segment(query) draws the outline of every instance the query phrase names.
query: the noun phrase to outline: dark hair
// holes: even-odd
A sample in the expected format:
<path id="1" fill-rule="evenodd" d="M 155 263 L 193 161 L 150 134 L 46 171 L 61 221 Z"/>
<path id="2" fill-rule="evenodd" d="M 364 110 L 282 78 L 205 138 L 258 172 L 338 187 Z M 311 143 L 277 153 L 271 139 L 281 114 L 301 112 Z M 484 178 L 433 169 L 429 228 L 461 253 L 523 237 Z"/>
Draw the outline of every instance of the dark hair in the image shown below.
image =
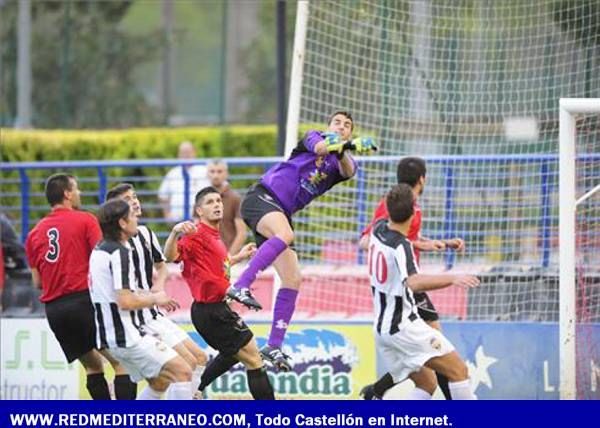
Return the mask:
<path id="1" fill-rule="evenodd" d="M 386 196 L 386 204 L 391 220 L 396 223 L 402 223 L 408 220 L 414 213 L 414 194 L 412 188 L 407 184 L 402 183 L 393 186 Z"/>
<path id="2" fill-rule="evenodd" d="M 352 115 L 347 111 L 335 111 L 334 113 L 330 115 L 328 120 L 327 122 L 328 126 L 336 115 L 342 115 L 349 119 L 352 123 L 351 129 L 353 130 L 354 128 L 354 121 Z"/>
<path id="3" fill-rule="evenodd" d="M 121 234 L 122 230 L 119 224 L 119 219 L 126 219 L 129 214 L 130 206 L 126 201 L 119 199 L 110 199 L 100 207 L 97 215 L 103 235 L 104 239 L 108 240 L 117 241 L 121 241 Z"/>
<path id="4" fill-rule="evenodd" d="M 419 182 L 420 178 L 426 176 L 426 165 L 424 159 L 417 157 L 405 157 L 398 162 L 397 169 L 397 180 L 398 184 L 403 183 L 407 184 L 412 187 L 413 187 Z"/>
<path id="5" fill-rule="evenodd" d="M 123 194 L 129 191 L 133 191 L 134 189 L 133 185 L 132 185 L 128 183 L 120 183 L 111 188 L 106 194 L 105 199 L 106 201 L 111 199 L 120 197 Z"/>
<path id="6" fill-rule="evenodd" d="M 211 186 L 207 186 L 202 189 L 198 192 L 197 193 L 195 197 L 195 207 L 199 206 L 201 203 L 203 198 L 208 194 L 215 193 L 220 194 L 220 193 L 215 187 Z"/>
<path id="7" fill-rule="evenodd" d="M 64 199 L 64 192 L 72 189 L 72 185 L 71 180 L 75 180 L 75 177 L 72 175 L 64 173 L 57 173 L 52 175 L 46 180 L 45 187 L 45 195 L 48 202 L 51 206 L 62 203 Z"/>

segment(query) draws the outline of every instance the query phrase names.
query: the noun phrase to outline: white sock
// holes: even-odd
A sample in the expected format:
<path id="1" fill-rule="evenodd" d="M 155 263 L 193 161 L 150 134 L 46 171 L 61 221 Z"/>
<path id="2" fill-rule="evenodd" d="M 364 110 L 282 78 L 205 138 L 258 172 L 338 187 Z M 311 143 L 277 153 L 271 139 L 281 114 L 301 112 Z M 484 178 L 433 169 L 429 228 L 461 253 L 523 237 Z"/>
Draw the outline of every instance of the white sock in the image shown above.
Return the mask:
<path id="1" fill-rule="evenodd" d="M 161 391 L 157 391 L 152 388 L 148 385 L 143 389 L 141 393 L 139 393 L 136 399 L 139 400 L 160 400 L 162 396 L 162 392 Z"/>
<path id="2" fill-rule="evenodd" d="M 192 395 L 197 391 L 199 386 L 201 382 L 201 377 L 205 369 L 205 366 L 196 366 L 192 373 L 191 386 Z"/>
<path id="3" fill-rule="evenodd" d="M 431 394 L 430 394 L 426 391 L 420 388 L 416 387 L 414 389 L 410 391 L 410 392 L 406 398 L 408 400 L 431 400 L 432 396 Z"/>
<path id="4" fill-rule="evenodd" d="M 455 400 L 476 400 L 477 398 L 473 393 L 471 389 L 470 379 L 458 382 L 449 382 L 449 387 L 452 399 Z"/>
<path id="5" fill-rule="evenodd" d="M 171 383 L 167 389 L 166 394 L 166 400 L 192 400 L 191 381 L 186 382 L 181 382 Z"/>

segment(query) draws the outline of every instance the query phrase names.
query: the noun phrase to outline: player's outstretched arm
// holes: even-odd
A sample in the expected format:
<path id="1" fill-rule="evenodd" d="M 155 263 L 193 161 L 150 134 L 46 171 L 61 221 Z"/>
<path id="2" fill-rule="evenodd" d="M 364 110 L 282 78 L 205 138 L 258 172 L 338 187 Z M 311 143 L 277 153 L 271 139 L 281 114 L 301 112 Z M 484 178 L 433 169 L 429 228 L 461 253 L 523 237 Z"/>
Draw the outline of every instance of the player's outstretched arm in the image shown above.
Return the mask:
<path id="1" fill-rule="evenodd" d="M 136 310 L 151 307 L 155 305 L 168 308 L 174 308 L 178 307 L 178 303 L 167 295 L 164 291 L 156 293 L 137 293 L 127 289 L 117 290 L 117 303 L 120 309 L 125 310 Z"/>
<path id="2" fill-rule="evenodd" d="M 236 254 L 230 257 L 230 261 L 231 265 L 234 265 L 245 259 L 252 257 L 256 252 L 257 251 L 256 246 L 257 245 L 253 243 L 249 243 L 242 247 L 240 251 Z"/>
<path id="3" fill-rule="evenodd" d="M 413 291 L 417 292 L 434 290 L 448 287 L 454 285 L 468 288 L 472 288 L 478 286 L 480 282 L 477 277 L 470 275 L 458 275 L 442 274 L 438 275 L 420 274 L 415 274 L 408 277 L 407 284 Z"/>
<path id="4" fill-rule="evenodd" d="M 196 231 L 196 227 L 194 223 L 189 221 L 185 221 L 175 225 L 172 230 L 166 241 L 164 251 L 165 257 L 167 261 L 172 262 L 179 258 L 179 252 L 177 246 L 177 241 L 180 235 L 192 233 Z"/>

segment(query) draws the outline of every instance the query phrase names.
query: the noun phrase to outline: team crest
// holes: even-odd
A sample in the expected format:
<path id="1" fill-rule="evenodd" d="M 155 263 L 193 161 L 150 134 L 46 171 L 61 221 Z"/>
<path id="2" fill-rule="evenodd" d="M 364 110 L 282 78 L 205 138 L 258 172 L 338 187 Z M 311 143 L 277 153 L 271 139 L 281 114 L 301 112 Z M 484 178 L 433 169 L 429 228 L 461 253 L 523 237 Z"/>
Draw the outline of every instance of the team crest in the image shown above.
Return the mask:
<path id="1" fill-rule="evenodd" d="M 440 351 L 442 346 L 441 342 L 437 337 L 433 337 L 430 341 L 430 343 L 431 347 L 437 351 Z"/>

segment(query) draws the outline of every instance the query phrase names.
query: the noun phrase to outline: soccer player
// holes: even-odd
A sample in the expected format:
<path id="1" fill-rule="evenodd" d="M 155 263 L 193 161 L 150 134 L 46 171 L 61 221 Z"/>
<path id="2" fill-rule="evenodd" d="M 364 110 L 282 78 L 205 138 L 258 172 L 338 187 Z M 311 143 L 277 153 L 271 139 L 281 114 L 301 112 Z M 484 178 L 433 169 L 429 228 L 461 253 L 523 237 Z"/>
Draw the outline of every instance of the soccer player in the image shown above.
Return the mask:
<path id="1" fill-rule="evenodd" d="M 80 193 L 76 179 L 71 175 L 60 173 L 49 177 L 45 184 L 45 194 L 52 211 L 38 223 L 28 236 L 26 242 L 26 251 L 35 285 L 43 290 L 40 299 L 44 303 L 48 322 L 62 349 L 69 363 L 78 359 L 85 368 L 87 376 L 86 386 L 93 399 L 110 399 L 109 389 L 104 376 L 104 361 L 95 346 L 95 334 L 94 311 L 90 298 L 88 287 L 89 258 L 94 247 L 101 238 L 101 233 L 96 216 L 79 210 L 81 204 Z M 135 386 L 121 366 L 113 359 L 109 359 L 115 370 L 114 386 L 116 399 L 135 399 L 136 393 Z"/>
<path id="2" fill-rule="evenodd" d="M 141 309 L 135 313 L 135 322 L 139 329 L 145 333 L 154 335 L 171 347 L 189 364 L 192 371 L 192 391 L 196 390 L 200 383 L 200 379 L 207 361 L 206 355 L 181 327 L 162 314 L 157 306 Z M 154 292 L 159 292 L 163 291 L 168 274 L 168 270 L 163 253 L 155 233 L 146 226 L 138 224 L 138 233 L 127 241 L 132 251 L 132 257 L 138 289 Z M 133 186 L 127 183 L 122 183 L 115 186 L 107 192 L 106 200 L 118 198 L 129 203 L 131 208 L 138 219 L 141 217 L 142 211 L 141 205 Z M 156 277 L 153 281 L 153 267 L 156 271 Z"/>
<path id="3" fill-rule="evenodd" d="M 464 241 L 459 238 L 444 240 L 435 240 L 426 238 L 421 235 L 422 212 L 417 199 L 424 191 L 426 179 L 426 162 L 420 157 L 405 157 L 397 164 L 397 184 L 405 183 L 411 187 L 415 196 L 415 212 L 407 236 L 413 245 L 416 263 L 419 264 L 420 251 L 442 251 L 448 248 L 458 251 L 463 251 L 465 247 Z M 414 296 L 421 318 L 431 326 L 441 331 L 441 325 L 439 321 L 439 315 L 426 292 L 415 292 Z M 361 249 L 367 249 L 371 230 L 374 224 L 381 219 L 388 219 L 389 216 L 384 196 L 375 210 L 371 222 L 363 232 L 360 242 Z M 448 381 L 443 375 L 436 373 L 439 386 L 446 399 L 451 399 L 448 387 Z"/>
<path id="4" fill-rule="evenodd" d="M 430 399 L 437 386 L 434 371 L 447 377 L 452 399 L 475 399 L 470 386 L 467 367 L 452 345 L 439 330 L 433 328 L 424 321 L 419 314 L 413 293 L 453 286 L 474 287 L 480 285 L 477 277 L 469 275 L 430 275 L 420 274 L 411 243 L 407 237 L 414 215 L 414 193 L 410 186 L 400 183 L 392 188 L 385 199 L 390 220 L 382 219 L 374 225 L 369 245 L 368 264 L 375 310 L 374 329 L 376 345 L 389 369 L 388 373 L 368 388 L 368 394 L 363 395 L 368 399 L 381 398 L 389 388 L 409 377 L 415 382 L 416 388 L 411 391 L 409 399 Z"/>
<path id="5" fill-rule="evenodd" d="M 196 225 L 191 222 L 182 222 L 175 225 L 165 244 L 165 255 L 169 261 L 183 262 L 183 276 L 190 288 L 194 301 L 191 308 L 191 319 L 196 329 L 206 342 L 220 353 L 208 365 L 202 376 L 202 381 L 199 390 L 203 391 L 211 382 L 240 360 L 245 365 L 250 392 L 254 399 L 273 400 L 274 394 L 255 340 L 251 331 L 237 313 L 233 312 L 224 300 L 229 286 L 229 272 L 230 266 L 252 255 L 255 250 L 254 244 L 248 244 L 236 255 L 230 257 L 219 233 L 219 228 L 223 213 L 223 205 L 220 193 L 214 187 L 207 187 L 198 192 L 195 198 L 196 215 L 201 220 Z"/>
<path id="6" fill-rule="evenodd" d="M 102 205 L 99 210 L 98 215 L 103 238 L 93 251 L 90 258 L 90 295 L 94 305 L 97 329 L 96 341 L 99 348 L 104 349 L 122 364 L 135 382 L 146 379 L 149 385 L 138 395 L 138 400 L 158 400 L 166 389 L 166 399 L 188 400 L 192 398 L 191 382 L 192 372 L 188 363 L 163 341 L 141 330 L 137 324 L 139 311 L 160 306 L 164 307 L 168 310 L 176 307 L 176 303 L 162 291 L 154 293 L 138 289 L 136 283 L 135 267 L 132 261 L 132 251 L 128 241 L 138 233 L 136 214 L 127 202 L 119 199 L 112 199 Z"/>
<path id="7" fill-rule="evenodd" d="M 259 249 L 237 281 L 229 291 L 228 296 L 253 309 L 262 309 L 261 305 L 253 297 L 249 289 L 259 272 L 273 264 L 281 280 L 282 285 L 277 294 L 274 305 L 272 325 L 267 345 L 260 350 L 263 357 L 280 370 L 291 370 L 289 359 L 280 349 L 293 314 L 301 281 L 301 274 L 297 255 L 292 246 L 294 235 L 291 217 L 314 199 L 328 191 L 335 185 L 352 177 L 356 170 L 356 163 L 350 155 L 350 149 L 362 155 L 378 149 L 371 138 L 357 138 L 351 141 L 354 124 L 352 117 L 348 112 L 338 111 L 329 118 L 327 131 L 323 132 L 312 130 L 307 132 L 297 145 L 288 159 L 273 166 L 245 196 L 241 209 L 243 219 L 253 232 Z"/>

